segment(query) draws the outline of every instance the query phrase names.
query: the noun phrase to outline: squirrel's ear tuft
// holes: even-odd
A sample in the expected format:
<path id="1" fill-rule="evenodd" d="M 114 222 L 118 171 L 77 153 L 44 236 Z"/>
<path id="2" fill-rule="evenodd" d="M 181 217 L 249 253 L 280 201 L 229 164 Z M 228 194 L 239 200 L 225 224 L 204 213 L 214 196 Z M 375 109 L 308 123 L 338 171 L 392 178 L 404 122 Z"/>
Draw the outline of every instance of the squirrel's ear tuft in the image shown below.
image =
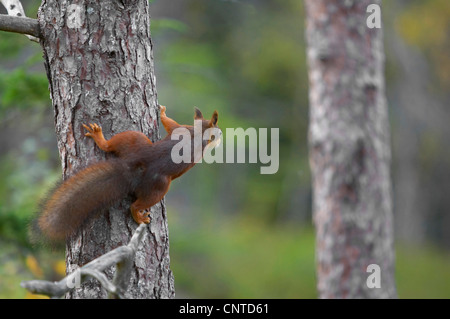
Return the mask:
<path id="1" fill-rule="evenodd" d="M 203 119 L 203 116 L 201 111 L 196 107 L 195 108 L 195 112 L 194 119 Z"/>
<path id="2" fill-rule="evenodd" d="M 210 122 L 212 126 L 216 126 L 218 121 L 218 113 L 219 112 L 215 111 L 214 112 L 210 121 Z"/>

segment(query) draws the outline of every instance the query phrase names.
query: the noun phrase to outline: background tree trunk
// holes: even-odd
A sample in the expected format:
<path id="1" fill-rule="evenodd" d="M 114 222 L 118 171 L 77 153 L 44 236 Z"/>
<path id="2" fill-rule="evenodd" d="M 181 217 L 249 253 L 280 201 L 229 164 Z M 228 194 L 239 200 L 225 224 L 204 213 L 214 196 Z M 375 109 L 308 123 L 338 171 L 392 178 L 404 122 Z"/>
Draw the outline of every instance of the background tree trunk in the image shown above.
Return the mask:
<path id="1" fill-rule="evenodd" d="M 158 111 L 149 23 L 148 0 L 87 0 L 81 1 L 43 0 L 38 14 L 38 18 L 43 37 L 42 44 L 54 110 L 56 131 L 64 178 L 93 162 L 104 159 L 106 155 L 95 146 L 93 140 L 85 137 L 82 123 L 97 123 L 101 125 L 106 137 L 127 130 L 141 131 L 153 140 L 159 139 Z M 124 295 L 128 298 L 174 298 L 174 280 L 169 265 L 169 247 L 167 217 L 164 202 L 152 207 L 151 220 L 135 260 L 135 267 L 128 290 Z M 120 245 L 127 244 L 137 225 L 133 220 L 129 211 L 131 199 L 127 199 L 87 225 L 66 246 L 66 269 L 68 273 Z M 107 294 L 96 281 L 92 281 L 69 293 L 68 298 L 105 298 Z M 106 274 L 112 279 L 112 269 Z"/>
<path id="2" fill-rule="evenodd" d="M 309 131 L 310 163 L 313 176 L 313 208 L 316 231 L 316 256 L 319 294 L 321 298 L 389 298 L 396 297 L 394 277 L 394 259 L 392 209 L 390 170 L 390 141 L 388 115 L 384 89 L 384 55 L 381 29 L 369 29 L 366 24 L 368 5 L 382 2 L 373 0 L 344 1 L 336 0 L 305 0 L 307 12 L 307 34 L 310 92 L 310 124 Z M 378 264 L 381 270 L 381 288 L 369 288 L 366 283 L 369 275 L 366 268 L 371 264 Z"/>

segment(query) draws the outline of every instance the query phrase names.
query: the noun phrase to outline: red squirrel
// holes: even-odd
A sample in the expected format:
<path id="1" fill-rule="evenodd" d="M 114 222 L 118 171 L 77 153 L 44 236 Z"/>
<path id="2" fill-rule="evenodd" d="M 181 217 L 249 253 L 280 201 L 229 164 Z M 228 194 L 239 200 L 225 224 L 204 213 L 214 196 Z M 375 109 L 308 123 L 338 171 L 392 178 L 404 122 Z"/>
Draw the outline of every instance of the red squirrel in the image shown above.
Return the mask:
<path id="1" fill-rule="evenodd" d="M 168 134 L 164 139 L 153 143 L 142 132 L 126 131 L 115 135 L 108 140 L 104 138 L 101 127 L 96 124 L 82 125 L 87 131 L 86 136 L 93 138 L 97 146 L 103 151 L 113 153 L 118 157 L 108 160 L 99 162 L 85 168 L 62 183 L 47 199 L 37 220 L 37 225 L 44 236 L 51 240 L 60 240 L 69 237 L 90 218 L 131 194 L 136 198 L 130 208 L 132 216 L 138 224 L 150 222 L 149 213 L 144 211 L 160 201 L 168 191 L 171 181 L 182 175 L 195 165 L 192 148 L 191 161 L 187 163 L 174 163 L 171 157 L 171 150 L 178 140 L 172 140 L 171 135 L 174 130 L 181 127 L 185 128 L 191 133 L 191 140 L 194 140 L 194 126 L 181 125 L 165 115 L 166 108 L 161 105 L 161 121 Z M 210 120 L 205 120 L 200 110 L 196 108 L 194 119 L 202 121 L 202 135 L 209 128 L 217 128 L 218 114 L 215 110 Z M 214 136 L 210 134 L 210 140 L 202 140 L 202 150 L 213 141 Z"/>

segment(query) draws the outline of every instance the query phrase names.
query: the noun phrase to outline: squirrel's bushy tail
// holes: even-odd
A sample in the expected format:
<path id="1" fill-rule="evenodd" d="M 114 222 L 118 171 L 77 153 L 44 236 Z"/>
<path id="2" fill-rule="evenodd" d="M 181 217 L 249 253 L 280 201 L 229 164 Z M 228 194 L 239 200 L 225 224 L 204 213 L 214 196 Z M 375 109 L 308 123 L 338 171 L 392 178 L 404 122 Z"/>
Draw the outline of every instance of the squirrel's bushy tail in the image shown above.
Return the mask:
<path id="1" fill-rule="evenodd" d="M 114 160 L 110 160 L 94 164 L 82 170 L 64 182 L 54 190 L 42 206 L 42 210 L 37 219 L 37 225 L 39 232 L 52 241 L 64 239 L 71 235 L 88 219 L 97 213 L 111 206 L 116 202 L 122 199 L 132 191 L 132 181 L 130 177 L 129 167 L 123 162 Z"/>

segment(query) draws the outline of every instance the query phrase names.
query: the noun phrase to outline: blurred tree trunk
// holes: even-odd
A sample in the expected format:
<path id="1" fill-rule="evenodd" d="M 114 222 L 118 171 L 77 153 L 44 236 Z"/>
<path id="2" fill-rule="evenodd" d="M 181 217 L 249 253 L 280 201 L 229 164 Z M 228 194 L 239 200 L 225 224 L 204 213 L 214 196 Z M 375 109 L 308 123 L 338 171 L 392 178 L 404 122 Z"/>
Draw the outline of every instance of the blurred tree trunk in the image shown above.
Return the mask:
<path id="1" fill-rule="evenodd" d="M 366 20 L 369 15 L 366 11 L 368 5 L 382 3 L 374 0 L 345 1 L 337 0 L 305 0 L 307 12 L 307 31 L 310 94 L 310 122 L 309 133 L 310 163 L 313 176 L 313 210 L 316 229 L 316 257 L 319 294 L 321 298 L 395 298 L 393 227 L 390 170 L 390 140 L 388 114 L 384 89 L 384 55 L 381 29 L 367 27 Z M 380 288 L 375 288 L 366 282 L 371 274 L 380 275 Z M 368 272 L 371 264 L 379 265 L 380 273 Z"/>
<path id="2" fill-rule="evenodd" d="M 127 130 L 139 130 L 154 140 L 159 138 L 157 98 L 155 84 L 152 47 L 149 26 L 148 0 L 97 0 L 77 1 L 43 0 L 38 15 L 42 36 L 42 44 L 54 111 L 57 137 L 64 179 L 93 162 L 104 159 L 106 155 L 96 147 L 92 139 L 86 138 L 82 123 L 97 123 L 102 126 L 106 137 Z M 169 265 L 169 246 L 166 210 L 163 202 L 152 208 L 151 221 L 136 257 L 130 285 L 124 295 L 128 298 L 170 298 L 174 296 L 174 281 Z M 128 198 L 85 227 L 71 240 L 66 243 L 66 269 L 68 273 L 120 245 L 127 244 L 137 224 L 132 220 L 129 210 L 132 199 Z M 105 298 L 107 294 L 96 281 L 91 281 L 68 294 L 67 298 Z M 107 277 L 112 278 L 112 269 L 107 272 Z"/>

